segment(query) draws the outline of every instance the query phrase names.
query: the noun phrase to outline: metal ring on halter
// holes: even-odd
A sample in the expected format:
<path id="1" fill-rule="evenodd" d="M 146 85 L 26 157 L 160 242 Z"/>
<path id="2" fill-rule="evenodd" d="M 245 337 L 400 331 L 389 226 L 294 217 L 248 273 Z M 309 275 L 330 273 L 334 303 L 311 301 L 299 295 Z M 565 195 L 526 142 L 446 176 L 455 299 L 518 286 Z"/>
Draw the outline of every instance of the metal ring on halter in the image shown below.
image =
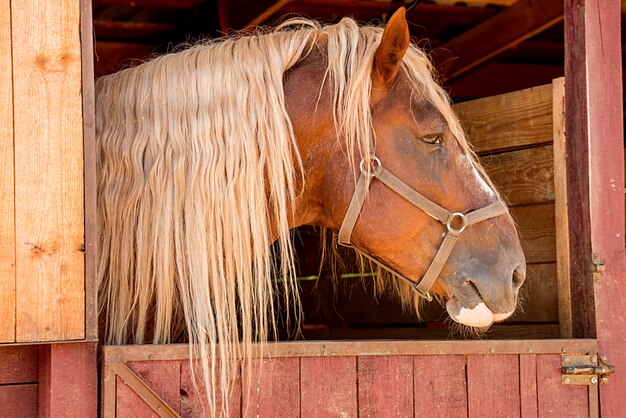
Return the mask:
<path id="1" fill-rule="evenodd" d="M 447 228 L 450 233 L 459 234 L 466 228 L 467 224 L 466 216 L 462 213 L 456 212 L 457 213 L 452 213 L 449 217 L 446 223 Z M 460 228 L 453 227 L 452 224 L 455 219 L 459 219 L 461 223 L 461 224 Z"/>
<path id="2" fill-rule="evenodd" d="M 374 176 L 376 172 L 379 167 L 382 167 L 382 164 L 378 157 L 374 156 L 370 159 L 370 171 L 366 170 L 365 165 L 365 159 L 362 159 L 360 163 L 360 169 L 361 173 L 362 173 L 369 176 Z"/>

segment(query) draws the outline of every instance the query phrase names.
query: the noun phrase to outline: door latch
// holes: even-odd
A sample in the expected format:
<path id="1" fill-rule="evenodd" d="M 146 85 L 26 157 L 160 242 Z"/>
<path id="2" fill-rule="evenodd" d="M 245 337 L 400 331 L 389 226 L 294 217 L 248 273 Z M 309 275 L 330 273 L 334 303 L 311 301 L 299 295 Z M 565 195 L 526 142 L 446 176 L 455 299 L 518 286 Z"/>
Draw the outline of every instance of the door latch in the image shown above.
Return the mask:
<path id="1" fill-rule="evenodd" d="M 608 382 L 608 376 L 615 372 L 615 366 L 606 363 L 606 357 L 599 357 L 596 355 L 562 355 L 562 383 L 569 385 L 597 385 L 599 382 L 604 383 Z"/>

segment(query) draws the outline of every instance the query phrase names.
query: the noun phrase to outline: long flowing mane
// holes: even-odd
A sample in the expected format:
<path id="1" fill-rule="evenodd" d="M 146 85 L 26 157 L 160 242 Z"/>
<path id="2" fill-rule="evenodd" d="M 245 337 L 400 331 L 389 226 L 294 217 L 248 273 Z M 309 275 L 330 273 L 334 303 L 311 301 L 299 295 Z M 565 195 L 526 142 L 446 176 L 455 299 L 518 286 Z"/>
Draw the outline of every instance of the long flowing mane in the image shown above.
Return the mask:
<path id="1" fill-rule="evenodd" d="M 186 338 L 199 358 L 199 378 L 211 388 L 221 387 L 220 399 L 227 398 L 235 364 L 241 360 L 248 368 L 253 343 L 265 341 L 276 328 L 272 278 L 283 277 L 285 303 L 298 309 L 299 301 L 295 281 L 294 253 L 288 226 L 289 213 L 301 183 L 300 158 L 285 103 L 284 74 L 315 47 L 323 48 L 327 57 L 327 80 L 332 89 L 337 136 L 343 140 L 351 163 L 358 156 L 372 154 L 375 144 L 370 112 L 371 69 L 374 55 L 382 34 L 382 28 L 360 27 L 351 18 L 325 27 L 311 21 L 300 19 L 285 23 L 273 32 L 203 43 L 99 79 L 96 84 L 97 120 L 99 256 L 98 265 L 99 302 L 105 344 L 144 343 L 167 343 Z M 426 95 L 446 118 L 461 145 L 468 147 L 445 92 L 433 81 L 430 60 L 419 48 L 411 46 L 403 61 L 403 70 L 415 86 L 415 94 Z M 405 304 L 416 309 L 417 301 L 404 285 L 393 281 L 378 281 L 379 291 L 391 286 Z M 215 390 L 209 390 L 211 406 L 215 405 Z M 272 252 L 273 237 L 277 237 L 277 255 Z"/>

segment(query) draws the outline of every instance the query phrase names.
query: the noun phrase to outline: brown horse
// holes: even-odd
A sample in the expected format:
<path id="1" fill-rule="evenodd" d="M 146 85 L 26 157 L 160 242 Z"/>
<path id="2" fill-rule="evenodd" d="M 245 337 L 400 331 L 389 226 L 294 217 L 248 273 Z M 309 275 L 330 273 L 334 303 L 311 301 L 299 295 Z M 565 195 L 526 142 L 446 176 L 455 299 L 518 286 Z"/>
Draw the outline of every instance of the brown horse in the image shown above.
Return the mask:
<path id="1" fill-rule="evenodd" d="M 100 229 L 98 274 L 104 338 L 107 343 L 166 343 L 182 337 L 191 342 L 201 360 L 201 376 L 207 383 L 221 380 L 222 397 L 227 396 L 233 361 L 250 358 L 252 341 L 264 342 L 273 323 L 272 277 L 283 275 L 288 303 L 298 305 L 289 229 L 309 223 L 337 231 L 339 243 L 352 247 L 397 277 L 383 284 L 409 305 L 434 293 L 444 298 L 451 318 L 465 325 L 483 327 L 512 315 L 525 274 L 525 262 L 514 224 L 499 196 L 469 148 L 444 91 L 432 79 L 432 67 L 426 55 L 410 43 L 404 8 L 395 13 L 385 28 L 359 27 L 350 18 L 326 28 L 304 20 L 291 21 L 273 32 L 200 45 L 97 80 L 97 114 L 99 219 Z M 269 245 L 278 240 L 281 264 L 275 272 Z"/>

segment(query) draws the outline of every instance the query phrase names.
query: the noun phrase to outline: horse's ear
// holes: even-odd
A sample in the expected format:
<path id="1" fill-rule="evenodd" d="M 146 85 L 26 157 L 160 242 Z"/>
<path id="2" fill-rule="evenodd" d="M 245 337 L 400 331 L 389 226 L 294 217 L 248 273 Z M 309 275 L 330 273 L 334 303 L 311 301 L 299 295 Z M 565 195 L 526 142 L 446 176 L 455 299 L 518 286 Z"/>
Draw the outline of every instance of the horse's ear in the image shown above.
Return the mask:
<path id="1" fill-rule="evenodd" d="M 375 54 L 373 66 L 373 81 L 375 85 L 387 85 L 394 80 L 401 65 L 402 59 L 408 48 L 410 41 L 410 37 L 408 25 L 406 18 L 406 9 L 401 6 L 392 16 L 388 22 L 383 33 L 381 42 Z"/>

